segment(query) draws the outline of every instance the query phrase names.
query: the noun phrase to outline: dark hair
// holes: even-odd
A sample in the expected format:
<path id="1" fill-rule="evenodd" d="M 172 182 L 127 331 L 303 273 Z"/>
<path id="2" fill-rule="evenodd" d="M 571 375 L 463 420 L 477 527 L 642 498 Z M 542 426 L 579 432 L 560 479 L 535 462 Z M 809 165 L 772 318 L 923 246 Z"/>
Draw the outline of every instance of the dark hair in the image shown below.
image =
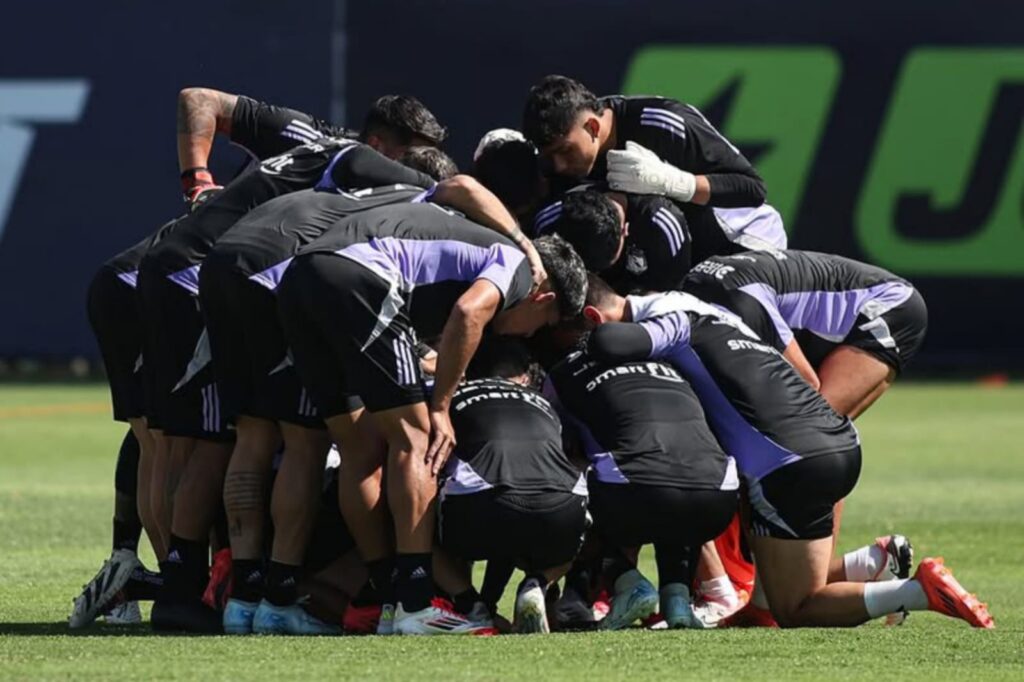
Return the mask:
<path id="1" fill-rule="evenodd" d="M 532 144 L 524 141 L 510 140 L 492 143 L 484 149 L 474 163 L 473 174 L 485 187 L 495 194 L 509 210 L 517 210 L 531 205 L 538 197 L 541 191 L 541 173 L 536 151 Z"/>
<path id="2" fill-rule="evenodd" d="M 519 338 L 490 334 L 483 338 L 476 352 L 470 361 L 466 373 L 467 379 L 489 378 L 487 377 L 512 378 L 529 373 L 532 357 L 526 345 Z"/>
<path id="3" fill-rule="evenodd" d="M 587 289 L 586 296 L 585 305 L 592 306 L 599 308 L 618 295 L 613 288 L 597 275 L 592 273 L 588 273 Z"/>
<path id="4" fill-rule="evenodd" d="M 565 238 L 581 257 L 587 269 L 591 271 L 601 271 L 612 265 L 619 251 L 623 232 L 622 220 L 612 200 L 600 191 L 592 190 L 569 192 L 563 196 L 559 206 L 545 211 L 542 217 L 543 223 L 542 229 L 546 233 L 555 232 Z"/>
<path id="5" fill-rule="evenodd" d="M 419 146 L 414 146 L 408 148 L 401 158 L 400 163 L 428 175 L 438 182 L 448 179 L 458 174 L 458 168 L 453 160 L 444 152 L 435 147 Z"/>
<path id="6" fill-rule="evenodd" d="M 533 242 L 548 276 L 549 285 L 556 295 L 562 318 L 572 318 L 580 313 L 584 305 L 587 288 L 587 274 L 582 260 L 569 243 L 558 235 L 549 235 L 538 239 Z"/>
<path id="7" fill-rule="evenodd" d="M 522 130 L 527 139 L 539 148 L 543 149 L 569 132 L 579 112 L 590 110 L 599 113 L 604 109 L 595 95 L 579 82 L 568 77 L 557 75 L 550 75 L 531 88 L 524 108 Z"/>
<path id="8" fill-rule="evenodd" d="M 386 95 L 377 99 L 371 107 L 365 119 L 362 134 L 364 138 L 371 133 L 387 132 L 397 136 L 399 144 L 408 145 L 420 138 L 434 145 L 440 145 L 447 137 L 447 131 L 437 120 L 433 113 L 415 97 L 408 95 Z"/>

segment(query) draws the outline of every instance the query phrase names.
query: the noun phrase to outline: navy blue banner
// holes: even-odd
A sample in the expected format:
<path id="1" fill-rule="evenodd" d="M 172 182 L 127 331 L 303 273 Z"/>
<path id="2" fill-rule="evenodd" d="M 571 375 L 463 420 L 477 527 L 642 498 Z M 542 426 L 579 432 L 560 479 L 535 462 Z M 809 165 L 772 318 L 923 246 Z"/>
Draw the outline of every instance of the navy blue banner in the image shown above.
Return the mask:
<path id="1" fill-rule="evenodd" d="M 0 356 L 97 357 L 84 312 L 85 285 L 100 262 L 145 235 L 181 209 L 175 155 L 175 99 L 179 88 L 200 84 L 253 96 L 357 124 L 371 99 L 386 92 L 417 94 L 453 132 L 447 149 L 465 169 L 478 138 L 490 128 L 518 125 L 527 88 L 548 72 L 574 75 L 599 93 L 658 93 L 693 103 L 754 161 L 768 184 L 769 200 L 784 215 L 793 247 L 830 251 L 877 263 L 913 280 L 929 302 L 932 329 L 917 366 L 984 369 L 1024 366 L 1016 347 L 1023 324 L 1005 311 L 1024 296 L 1024 38 L 1024 4 L 949 0 L 847 4 L 800 0 L 785 3 L 738 0 L 703 3 L 666 0 L 340 0 L 300 3 L 232 0 L 191 7 L 125 2 L 85 3 L 55 2 L 9 6 L 0 27 Z M 216 156 L 216 175 L 228 178 L 241 157 L 222 148 Z"/>

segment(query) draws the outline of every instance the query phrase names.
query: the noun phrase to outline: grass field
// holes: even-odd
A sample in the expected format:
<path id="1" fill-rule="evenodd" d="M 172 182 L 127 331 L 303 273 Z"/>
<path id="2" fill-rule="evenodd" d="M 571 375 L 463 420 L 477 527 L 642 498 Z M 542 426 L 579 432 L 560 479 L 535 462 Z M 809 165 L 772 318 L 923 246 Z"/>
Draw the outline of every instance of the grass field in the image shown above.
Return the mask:
<path id="1" fill-rule="evenodd" d="M 109 420 L 103 386 L 9 386 L 0 386 L 0 679 L 90 678 L 236 680 L 335 677 L 374 679 L 677 679 L 919 679 L 1024 680 L 1024 386 L 981 388 L 964 385 L 899 385 L 859 422 L 865 453 L 864 473 L 848 504 L 841 541 L 844 550 L 896 529 L 912 537 L 918 557 L 941 554 L 966 586 L 988 601 L 997 623 L 996 631 L 973 631 L 963 623 L 932 614 L 915 614 L 903 628 L 885 628 L 876 623 L 850 630 L 662 632 L 635 632 L 466 639 L 436 638 L 245 638 L 153 637 L 145 627 L 127 630 L 98 625 L 80 635 L 69 635 L 65 623 L 72 598 L 109 553 L 113 466 L 123 429 Z"/>

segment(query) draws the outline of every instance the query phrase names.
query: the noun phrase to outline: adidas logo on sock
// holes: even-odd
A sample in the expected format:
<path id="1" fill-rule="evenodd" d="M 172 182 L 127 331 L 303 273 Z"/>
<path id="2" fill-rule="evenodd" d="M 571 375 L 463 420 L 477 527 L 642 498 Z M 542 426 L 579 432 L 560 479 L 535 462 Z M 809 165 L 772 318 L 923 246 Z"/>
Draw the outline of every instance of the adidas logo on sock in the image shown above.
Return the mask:
<path id="1" fill-rule="evenodd" d="M 171 550 L 168 555 L 166 560 L 167 562 L 182 563 L 182 560 L 178 551 L 176 550 Z"/>
<path id="2" fill-rule="evenodd" d="M 409 575 L 410 579 L 422 579 L 427 577 L 427 573 L 423 567 L 419 566 Z"/>

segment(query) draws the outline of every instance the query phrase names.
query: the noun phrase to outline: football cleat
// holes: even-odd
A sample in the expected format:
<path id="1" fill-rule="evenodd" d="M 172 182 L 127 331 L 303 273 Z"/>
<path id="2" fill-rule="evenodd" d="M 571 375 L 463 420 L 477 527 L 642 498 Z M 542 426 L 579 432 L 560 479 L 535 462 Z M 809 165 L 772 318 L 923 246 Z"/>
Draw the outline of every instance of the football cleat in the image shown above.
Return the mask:
<path id="1" fill-rule="evenodd" d="M 233 585 L 232 566 L 232 555 L 230 549 L 226 548 L 216 552 L 213 556 L 213 561 L 210 572 L 210 577 L 203 595 L 203 602 L 211 608 L 218 610 L 225 609 L 232 592 Z"/>
<path id="2" fill-rule="evenodd" d="M 554 618 L 560 630 L 581 630 L 592 629 L 597 626 L 598 622 L 595 616 L 593 607 L 574 589 L 567 586 L 556 603 L 554 609 Z"/>
<path id="3" fill-rule="evenodd" d="M 257 634 L 276 634 L 322 636 L 342 634 L 341 626 L 325 622 L 314 616 L 304 609 L 301 602 L 285 606 L 273 605 L 265 599 L 259 603 L 253 618 L 253 632 Z"/>
<path id="4" fill-rule="evenodd" d="M 680 583 L 671 583 L 661 588 L 660 593 L 660 611 L 664 618 L 667 627 L 671 629 L 685 628 L 690 629 L 709 629 L 718 624 L 708 624 L 697 617 L 688 587 Z"/>
<path id="5" fill-rule="evenodd" d="M 378 634 L 382 613 L 382 607 L 378 604 L 372 604 L 364 606 L 356 606 L 350 603 L 346 607 L 343 615 L 342 628 L 346 634 L 359 635 Z"/>
<path id="6" fill-rule="evenodd" d="M 544 633 L 549 633 L 550 629 L 547 618 L 545 592 L 536 581 L 531 580 L 520 590 L 516 597 L 514 616 L 514 631 L 521 634 Z"/>
<path id="7" fill-rule="evenodd" d="M 659 599 L 658 593 L 654 586 L 635 569 L 631 569 L 617 578 L 615 582 L 615 594 L 611 601 L 610 610 L 602 622 L 602 628 L 609 630 L 619 630 L 628 627 L 637 621 L 647 618 L 657 610 Z"/>
<path id="8" fill-rule="evenodd" d="M 945 566 L 942 558 L 926 558 L 920 564 L 913 578 L 921 585 L 927 597 L 929 609 L 948 616 L 964 620 L 974 627 L 986 629 L 991 629 L 995 627 L 994 621 L 985 604 L 979 601 L 975 595 L 968 593 Z"/>
<path id="9" fill-rule="evenodd" d="M 104 563 L 100 570 L 89 583 L 83 586 L 83 591 L 74 601 L 73 609 L 69 619 L 69 626 L 74 629 L 83 627 L 91 623 L 101 614 L 109 610 L 114 600 L 128 581 L 135 569 L 142 566 L 135 552 L 125 549 L 115 549 Z"/>
<path id="10" fill-rule="evenodd" d="M 255 614 L 259 606 L 259 602 L 250 602 L 232 598 L 228 600 L 223 612 L 223 629 L 226 634 L 244 635 L 253 633 L 253 625 Z"/>
<path id="11" fill-rule="evenodd" d="M 131 625 L 138 624 L 142 622 L 141 610 L 137 601 L 125 601 L 115 606 L 103 616 L 104 622 L 111 625 Z"/>
<path id="12" fill-rule="evenodd" d="M 220 613 L 204 605 L 199 599 L 183 602 L 159 600 L 154 603 L 150 618 L 153 629 L 157 631 L 181 631 L 202 634 L 223 634 L 223 625 L 222 618 Z"/>
<path id="13" fill-rule="evenodd" d="M 382 604 L 378 625 L 376 630 L 376 634 L 382 636 L 387 636 L 395 634 L 394 628 L 396 608 L 394 604 L 386 604 Z"/>
<path id="14" fill-rule="evenodd" d="M 436 635 L 447 634 L 492 635 L 498 634 L 492 622 L 481 622 L 475 621 L 457 612 L 449 603 L 442 599 L 435 598 L 428 607 L 414 612 L 406 612 L 400 602 L 397 606 L 394 619 L 394 635 Z"/>
<path id="15" fill-rule="evenodd" d="M 910 540 L 902 535 L 896 534 L 877 538 L 875 543 L 885 554 L 887 558 L 885 565 L 871 578 L 870 582 L 884 581 L 909 578 L 913 560 L 913 549 Z"/>

